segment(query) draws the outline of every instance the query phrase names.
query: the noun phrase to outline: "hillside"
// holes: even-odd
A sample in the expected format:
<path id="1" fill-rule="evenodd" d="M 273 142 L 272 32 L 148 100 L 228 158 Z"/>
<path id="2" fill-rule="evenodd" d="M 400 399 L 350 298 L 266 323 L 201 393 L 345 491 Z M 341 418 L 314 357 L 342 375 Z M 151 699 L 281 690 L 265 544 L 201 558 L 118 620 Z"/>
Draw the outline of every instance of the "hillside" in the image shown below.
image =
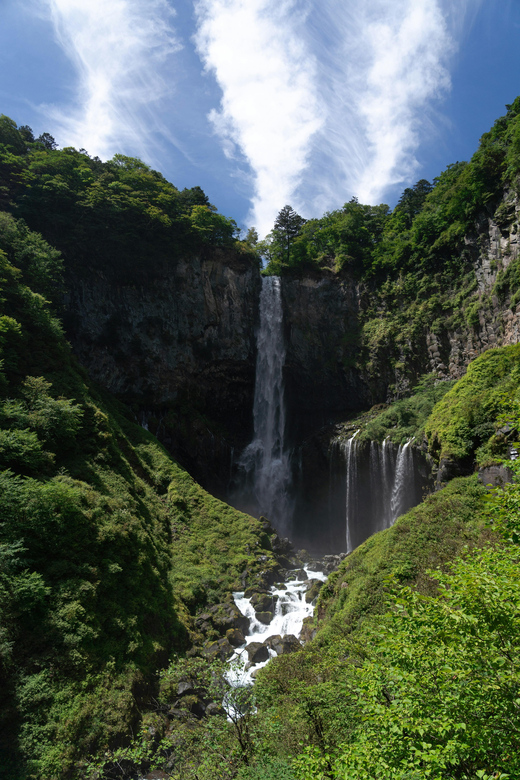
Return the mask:
<path id="1" fill-rule="evenodd" d="M 9 777 L 75 777 L 77 761 L 129 736 L 139 722 L 139 714 L 155 692 L 157 670 L 166 665 L 173 652 L 184 652 L 204 639 L 194 631 L 193 617 L 197 611 L 227 600 L 245 576 L 251 581 L 272 564 L 270 551 L 260 549 L 261 524 L 209 496 L 179 467 L 152 435 L 136 424 L 132 414 L 92 384 L 72 354 L 55 313 L 63 284 L 60 254 L 22 223 L 3 213 L 0 257 L 2 290 L 0 443 L 2 520 L 0 528 L 2 722 L 1 763 Z"/>

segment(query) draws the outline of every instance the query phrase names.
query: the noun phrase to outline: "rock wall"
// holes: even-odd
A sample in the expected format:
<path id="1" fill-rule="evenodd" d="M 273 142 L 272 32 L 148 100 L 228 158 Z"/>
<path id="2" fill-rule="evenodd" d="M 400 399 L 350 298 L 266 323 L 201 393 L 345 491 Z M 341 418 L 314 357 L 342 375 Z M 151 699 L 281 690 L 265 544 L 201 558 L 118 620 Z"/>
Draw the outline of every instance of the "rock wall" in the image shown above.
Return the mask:
<path id="1" fill-rule="evenodd" d="M 189 471 L 210 491 L 225 497 L 232 474 L 233 452 L 237 453 L 251 440 L 260 281 L 259 269 L 250 256 L 215 250 L 202 255 L 174 260 L 162 273 L 144 273 L 142 281 L 116 280 L 95 267 L 71 275 L 66 305 L 66 329 L 78 357 L 95 380 L 133 406 L 137 417 L 151 428 Z M 494 287 L 499 272 L 505 270 L 520 253 L 520 202 L 514 192 L 507 192 L 493 217 L 484 216 L 467 239 L 465 250 L 473 263 L 478 291 L 474 304 L 474 321 L 450 333 L 423 332 L 406 355 L 399 355 L 394 343 L 382 341 L 372 354 L 362 340 L 363 315 L 370 291 L 342 272 L 338 274 L 326 269 L 282 278 L 286 356 L 284 372 L 289 447 L 299 448 L 313 433 L 348 416 L 351 412 L 390 400 L 407 391 L 423 373 L 435 372 L 441 379 L 460 378 L 473 358 L 488 348 L 520 341 L 520 307 L 511 291 L 499 298 Z"/>
<path id="2" fill-rule="evenodd" d="M 505 271 L 520 255 L 520 198 L 512 191 L 507 191 L 493 218 L 483 217 L 475 227 L 475 233 L 465 238 L 466 247 L 472 254 L 479 295 L 477 320 L 472 326 L 449 333 L 447 341 L 441 343 L 433 333 L 427 335 L 430 369 L 443 378 L 459 379 L 465 373 L 468 363 L 489 348 L 514 344 L 520 342 L 520 306 L 510 294 L 502 300 L 493 291 L 499 273 Z"/>
<path id="3" fill-rule="evenodd" d="M 475 320 L 452 332 L 445 330 L 441 335 L 425 330 L 406 354 L 400 355 L 391 339 L 371 355 L 362 340 L 363 312 L 370 290 L 357 284 L 344 273 L 336 274 L 326 269 L 321 272 L 311 272 L 300 278 L 283 277 L 283 293 L 287 354 L 285 370 L 286 396 L 289 400 L 288 416 L 293 441 L 300 442 L 312 431 L 357 409 L 392 400 L 409 390 L 422 374 L 434 372 L 441 379 L 458 379 L 465 373 L 468 363 L 488 348 L 520 342 L 520 305 L 509 293 L 500 300 L 493 288 L 497 278 L 520 255 L 520 201 L 513 191 L 506 193 L 493 218 L 484 216 L 465 241 L 465 253 L 472 259 L 477 285 L 477 294 L 473 303 Z"/>
<path id="4" fill-rule="evenodd" d="M 258 266 L 248 256 L 216 250 L 205 255 L 179 259 L 161 274 L 155 274 L 140 284 L 109 280 L 98 270 L 90 269 L 69 278 L 65 320 L 68 335 L 79 359 L 94 380 L 131 405 L 140 421 L 149 426 L 189 470 L 206 485 L 221 493 L 229 476 L 231 448 L 245 446 L 251 435 L 256 350 L 255 337 L 261 281 Z"/>
<path id="5" fill-rule="evenodd" d="M 284 277 L 282 283 L 285 328 L 286 358 L 284 373 L 289 439 L 292 443 L 299 443 L 311 432 L 341 417 L 346 410 L 359 409 L 373 403 L 371 390 L 355 366 L 360 339 L 360 296 L 358 287 L 347 274 L 336 274 L 325 269 L 321 272 L 312 273 L 300 278 Z"/>

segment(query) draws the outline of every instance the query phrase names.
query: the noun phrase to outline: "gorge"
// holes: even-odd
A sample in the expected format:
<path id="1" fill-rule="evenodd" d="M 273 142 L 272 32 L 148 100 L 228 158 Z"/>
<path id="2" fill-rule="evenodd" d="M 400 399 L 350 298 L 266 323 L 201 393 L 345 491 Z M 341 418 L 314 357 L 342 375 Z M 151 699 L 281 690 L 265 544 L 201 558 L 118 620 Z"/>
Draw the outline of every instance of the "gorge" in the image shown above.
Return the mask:
<path id="1" fill-rule="evenodd" d="M 280 252 L 273 233 L 265 269 L 256 243 L 237 238 L 234 224 L 210 206 L 200 188 L 180 191 L 143 163 L 123 156 L 105 163 L 76 150 L 41 147 L 6 117 L 0 118 L 0 288 L 0 677 L 4 693 L 0 716 L 0 765 L 12 780 L 131 780 L 158 778 L 253 780 L 384 777 L 389 765 L 395 777 L 469 778 L 520 773 L 518 731 L 502 725 L 518 721 L 519 529 L 515 457 L 520 426 L 520 99 L 485 135 L 472 161 L 449 166 L 430 188 L 410 189 L 393 210 L 352 201 L 320 218 L 306 221 Z M 245 598 L 254 626 L 282 623 L 282 594 L 302 587 L 323 556 L 328 575 L 302 633 L 304 644 L 272 640 L 272 661 L 255 675 L 254 691 L 234 689 L 239 716 L 231 724 L 221 713 L 228 686 L 222 666 L 251 624 L 236 605 Z"/>

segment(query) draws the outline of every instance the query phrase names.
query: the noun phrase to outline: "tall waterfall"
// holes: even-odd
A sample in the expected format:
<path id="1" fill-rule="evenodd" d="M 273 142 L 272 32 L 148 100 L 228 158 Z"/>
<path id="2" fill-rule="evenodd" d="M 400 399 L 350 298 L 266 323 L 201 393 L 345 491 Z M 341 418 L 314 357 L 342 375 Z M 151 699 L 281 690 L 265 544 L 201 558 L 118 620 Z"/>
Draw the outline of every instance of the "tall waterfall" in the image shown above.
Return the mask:
<path id="1" fill-rule="evenodd" d="M 264 515 L 280 530 L 286 530 L 290 517 L 290 502 L 288 494 L 291 481 L 290 458 L 285 446 L 285 414 L 283 384 L 283 367 L 285 359 L 285 350 L 283 336 L 283 322 L 280 279 L 273 276 L 263 277 L 260 301 L 260 324 L 257 339 L 257 353 L 254 404 L 254 432 L 253 439 L 240 456 L 238 467 L 243 488 L 255 505 L 250 511 Z"/>

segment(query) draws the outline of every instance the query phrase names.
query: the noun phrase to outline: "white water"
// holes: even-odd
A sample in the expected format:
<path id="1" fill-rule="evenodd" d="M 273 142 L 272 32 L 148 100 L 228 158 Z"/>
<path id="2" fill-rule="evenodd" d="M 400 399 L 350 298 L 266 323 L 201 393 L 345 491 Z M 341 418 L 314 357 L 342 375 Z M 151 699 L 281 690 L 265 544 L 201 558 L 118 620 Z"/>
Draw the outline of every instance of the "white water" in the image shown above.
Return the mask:
<path id="1" fill-rule="evenodd" d="M 233 593 L 235 604 L 244 615 L 250 619 L 250 626 L 245 645 L 237 649 L 230 661 L 231 670 L 228 676 L 229 681 L 235 685 L 247 685 L 252 683 L 251 673 L 256 670 L 266 665 L 268 661 L 259 663 L 247 671 L 242 667 L 248 658 L 245 648 L 252 642 L 258 642 L 263 643 L 267 638 L 277 635 L 283 636 L 292 635 L 298 637 L 302 629 L 304 619 L 313 615 L 314 605 L 305 601 L 305 593 L 308 588 L 308 582 L 304 580 L 294 580 L 285 583 L 287 589 L 280 589 L 275 586 L 271 587 L 269 592 L 278 597 L 273 619 L 269 625 L 265 625 L 256 619 L 254 609 L 249 598 L 245 598 L 244 592 L 237 592 Z M 305 571 L 309 579 L 318 579 L 325 582 L 328 576 L 320 572 L 312 571 L 305 567 Z M 276 656 L 275 651 L 269 650 L 270 657 Z"/>
<path id="2" fill-rule="evenodd" d="M 396 463 L 395 476 L 390 505 L 390 525 L 393 525 L 394 521 L 404 512 L 405 493 L 407 482 L 411 475 L 413 479 L 413 466 L 412 453 L 410 449 L 411 439 L 403 445 L 399 445 Z"/>
<path id="3" fill-rule="evenodd" d="M 289 452 L 285 448 L 285 414 L 283 384 L 283 367 L 285 360 L 285 350 L 283 336 L 283 320 L 280 279 L 272 276 L 262 278 L 262 289 L 260 299 L 260 324 L 257 340 L 257 354 L 254 405 L 254 433 L 253 440 L 242 453 L 238 462 L 243 484 L 253 492 L 257 514 L 266 516 L 278 530 L 285 530 L 289 521 L 290 507 L 288 492 L 291 480 Z"/>
<path id="4" fill-rule="evenodd" d="M 371 534 L 392 526 L 396 519 L 416 503 L 416 469 L 412 446 L 414 438 L 396 448 L 387 438 L 380 445 L 375 440 L 368 443 L 359 442 L 357 431 L 347 439 L 335 439 L 331 444 L 330 452 L 331 468 L 338 446 L 342 456 L 344 480 L 345 512 L 344 516 L 347 554 L 351 552 L 357 545 Z M 328 481 L 333 485 L 332 470 Z M 332 499 L 329 497 L 329 516 Z"/>
<path id="5" fill-rule="evenodd" d="M 342 444 L 346 466 L 346 535 L 347 553 L 351 553 L 353 549 L 351 533 L 351 523 L 353 515 L 355 514 L 356 508 L 354 500 L 357 474 L 357 461 L 355 455 L 355 439 L 360 430 L 357 430 L 346 442 Z"/>
<path id="6" fill-rule="evenodd" d="M 390 507 L 385 499 L 389 495 L 392 488 L 391 472 L 392 466 L 390 453 L 388 445 L 388 438 L 384 438 L 380 451 L 380 465 L 381 479 L 382 483 L 379 489 L 382 490 L 383 498 L 383 508 L 380 528 L 383 529 L 388 528 L 391 522 L 390 517 L 391 512 Z"/>

